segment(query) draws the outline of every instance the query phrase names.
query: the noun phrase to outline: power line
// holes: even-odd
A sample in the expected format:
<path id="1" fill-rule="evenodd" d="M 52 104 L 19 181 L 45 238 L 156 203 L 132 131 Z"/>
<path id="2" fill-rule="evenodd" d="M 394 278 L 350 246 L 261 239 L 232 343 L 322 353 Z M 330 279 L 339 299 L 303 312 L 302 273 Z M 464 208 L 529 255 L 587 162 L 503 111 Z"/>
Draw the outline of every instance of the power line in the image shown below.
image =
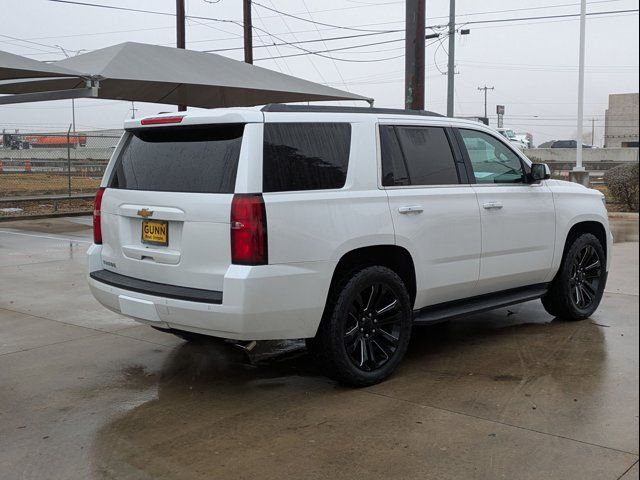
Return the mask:
<path id="1" fill-rule="evenodd" d="M 455 24 L 464 26 L 477 24 L 498 23 L 521 21 L 551 19 L 580 17 L 580 13 L 576 14 L 563 14 L 557 15 L 537 16 L 514 18 L 484 20 L 480 20 L 460 23 Z M 640 9 L 628 9 L 622 10 L 596 12 L 591 12 L 586 14 L 587 16 L 616 14 L 623 13 L 637 13 Z"/>
<path id="2" fill-rule="evenodd" d="M 254 1 L 253 4 L 264 9 L 271 11 L 280 15 L 292 18 L 309 23 L 333 28 L 338 29 L 357 31 L 370 32 L 387 33 L 387 31 L 374 30 L 357 28 L 357 27 L 342 26 L 320 22 L 319 22 L 301 17 L 272 8 Z"/>
<path id="3" fill-rule="evenodd" d="M 564 18 L 562 19 L 579 17 L 581 14 L 567 14 L 565 15 L 530 17 L 522 17 L 507 19 L 500 19 L 476 21 L 474 22 L 455 24 L 462 26 L 468 25 L 471 23 L 475 24 L 484 23 L 496 23 L 513 22 L 540 19 L 557 18 Z M 627 13 L 632 12 L 637 13 L 639 9 L 632 9 L 628 10 L 624 10 L 603 12 L 595 12 L 587 13 L 587 15 L 606 15 L 620 13 Z M 287 45 L 298 48 L 294 42 L 287 42 L 281 39 L 278 39 Z M 442 26 L 436 25 L 424 27 L 427 29 L 431 29 L 442 28 Z M 349 47 L 352 48 L 356 48 L 360 46 L 368 46 L 376 43 L 370 43 Z M 309 54 L 315 54 L 315 52 L 305 49 L 299 48 Z M 395 58 L 399 58 L 400 56 L 377 60 L 378 61 L 389 60 Z M 356 60 L 335 59 L 339 61 L 349 61 L 358 62 Z M 363 63 L 376 60 L 362 60 Z M 292 56 L 299 56 L 303 54 L 293 54 Z M 394 41 L 402 41 L 404 39 L 398 39 Z M 257 59 L 260 60 L 265 60 L 269 58 Z M 389 33 L 394 32 L 390 30 L 390 31 L 384 33 Z M 392 43 L 393 41 L 389 41 L 385 43 Z M 273 38 L 277 38 L 272 34 Z"/>
<path id="4" fill-rule="evenodd" d="M 253 48 L 264 48 L 272 46 L 284 46 L 292 44 L 298 44 L 315 43 L 338 40 L 345 40 L 355 38 L 367 37 L 374 35 L 381 35 L 378 33 L 366 33 L 362 34 L 331 37 L 326 38 L 305 40 L 268 45 L 258 45 Z M 242 47 L 231 47 L 233 48 L 210 49 L 201 51 L 211 53 L 238 50 L 242 49 Z M 403 41 L 405 38 L 401 38 L 393 41 Z M 286 32 L 282 33 L 278 33 L 275 35 L 287 34 Z M 290 34 L 299 33 L 301 32 L 290 32 Z M 392 34 L 396 32 L 388 32 Z M 210 39 L 205 41 L 211 41 Z"/>
<path id="5" fill-rule="evenodd" d="M 70 0 L 47 0 L 52 2 L 84 6 L 96 7 L 110 9 L 168 16 L 175 16 L 174 13 L 132 8 Z M 524 21 L 541 19 L 568 18 L 579 17 L 581 14 L 564 14 L 558 15 L 507 18 L 503 19 L 490 19 L 456 23 L 456 25 L 463 25 L 497 23 Z M 377 34 L 400 32 L 405 31 L 401 29 L 372 30 L 355 27 L 334 25 L 318 22 L 282 12 L 258 3 L 252 2 L 256 5 L 281 14 L 311 23 L 330 27 L 334 29 L 341 29 L 361 31 Z M 243 25 L 240 21 L 236 20 L 201 16 L 188 15 L 189 18 L 234 24 L 239 26 Z M 623 10 L 613 10 L 587 13 L 588 16 L 599 15 L 606 15 L 622 13 L 636 13 L 640 9 L 625 9 Z M 444 25 L 437 25 L 426 26 L 427 29 L 442 28 Z M 477 12 L 476 14 L 487 13 L 491 12 Z"/>
<path id="6" fill-rule="evenodd" d="M 335 70 L 340 78 L 345 89 L 349 92 L 349 89 L 340 70 L 339 69 L 335 60 L 332 60 L 333 65 Z M 323 46 L 327 49 L 328 47 L 318 27 L 318 25 L 314 25 L 318 35 L 322 41 Z M 308 15 L 313 21 L 313 18 L 305 0 L 302 0 L 303 4 Z M 296 36 L 293 38 L 297 40 Z M 273 5 L 273 2 L 270 3 Z M 326 79 L 325 82 L 326 84 Z"/>
<path id="7" fill-rule="evenodd" d="M 83 6 L 95 7 L 115 10 L 135 12 L 136 13 L 143 13 L 167 16 L 175 16 L 175 13 L 131 8 L 112 5 L 100 4 L 70 0 L 47 0 L 51 2 Z M 237 20 L 198 16 L 190 15 L 186 15 L 186 17 L 193 19 L 214 21 L 224 23 L 231 23 L 242 27 L 242 22 Z"/>
<path id="8" fill-rule="evenodd" d="M 277 55 L 282 55 L 278 45 L 273 41 L 272 37 L 268 34 L 266 38 L 266 41 L 271 41 L 275 48 Z M 266 25 L 264 21 L 256 11 L 256 17 L 262 25 L 266 27 Z M 293 74 L 289 66 L 286 61 L 283 61 L 284 66 L 289 73 L 289 74 Z M 284 71 L 280 68 L 278 60 L 274 58 L 273 61 L 274 63 L 281 72 Z M 266 44 L 266 43 L 265 40 L 262 40 L 263 34 L 258 32 L 256 35 L 262 42 Z M 272 57 L 271 49 L 267 48 L 267 53 Z M 255 30 L 255 23 L 253 27 Z"/>
<path id="9" fill-rule="evenodd" d="M 390 57 L 370 60 L 342 59 L 324 55 L 322 50 L 317 52 L 297 46 L 297 42 L 289 42 L 263 29 L 253 26 L 258 30 L 281 42 L 281 44 L 296 48 L 308 55 L 315 55 L 337 61 L 361 63 L 390 60 L 401 56 Z M 520 17 L 500 19 L 491 19 L 460 23 L 455 25 L 485 24 L 513 22 L 547 19 L 565 19 L 579 17 L 579 14 L 566 14 L 562 15 L 554 15 L 530 17 Z M 173 13 L 131 8 L 69 0 L 47 0 L 52 2 L 95 7 L 168 16 L 176 16 Z M 187 18 L 202 20 L 207 20 L 226 23 L 230 23 L 241 26 L 240 22 L 233 20 L 199 16 L 188 15 Z M 617 10 L 586 13 L 590 16 L 597 15 L 609 15 L 623 13 L 637 13 L 639 9 L 629 9 L 625 10 Z M 405 31 L 402 29 L 395 30 L 375 31 L 365 31 L 370 35 L 377 35 Z M 334 28 L 341 28 L 354 29 L 351 27 L 344 27 L 328 24 L 324 24 L 305 19 L 311 23 L 316 23 Z M 426 29 L 434 29 L 441 28 L 444 26 L 438 25 L 426 26 Z M 277 57 L 265 57 L 257 60 L 268 60 Z M 357 48 L 361 46 L 368 46 L 368 43 L 350 47 Z M 278 11 L 260 4 L 257 4 L 266 9 Z M 277 58 L 286 58 L 286 56 L 282 55 Z M 53 46 L 42 44 L 53 49 Z M 290 55 L 291 56 L 299 56 L 304 54 Z M 288 14 L 285 16 L 292 16 Z"/>
<path id="10" fill-rule="evenodd" d="M 316 51 L 305 51 L 305 53 L 290 54 L 277 57 L 264 57 L 255 60 L 266 60 L 274 58 L 288 58 L 312 54 L 342 62 L 365 63 L 370 63 L 390 60 L 404 57 L 404 53 L 394 56 L 384 58 L 370 59 L 347 59 L 323 55 L 322 54 L 324 53 L 349 49 L 385 43 L 390 43 L 390 41 L 386 42 L 378 42 L 369 44 L 365 44 L 357 46 L 341 47 L 331 49 Z M 426 46 L 431 46 L 439 40 L 434 41 L 425 45 Z M 361 52 L 364 53 L 379 53 L 374 51 L 369 52 Z"/>
<path id="11" fill-rule="evenodd" d="M 74 34 L 52 36 L 32 37 L 23 40 L 42 40 L 104 35 L 159 30 L 167 30 L 176 28 L 172 25 L 164 27 L 155 27 L 121 30 L 115 30 Z M 516 11 L 523 11 L 566 7 L 580 5 L 577 3 L 553 5 L 534 7 L 528 7 L 519 9 L 499 10 L 480 12 L 473 12 L 464 14 L 457 14 L 457 18 L 461 17 L 483 15 L 497 13 L 504 13 Z M 360 6 L 348 7 L 310 11 L 309 13 L 319 13 L 343 10 L 362 8 L 368 6 L 380 6 L 404 3 L 403 1 L 396 1 L 394 2 L 387 2 L 376 4 L 368 4 Z M 623 0 L 598 0 L 589 2 L 588 5 L 625 1 Z M 364 24 L 360 26 L 368 26 L 393 23 L 402 23 L 400 22 L 384 22 L 382 23 Z M 301 30 L 293 33 L 308 33 L 316 30 Z M 215 39 L 217 41 L 237 39 L 237 36 L 229 38 Z M 431 17 L 432 19 L 447 18 L 446 16 L 440 16 L 438 17 Z M 273 16 L 263 17 L 263 19 L 277 18 L 277 16 Z M 200 40 L 195 42 L 193 41 L 187 43 L 194 43 L 212 40 Z M 206 26 L 206 24 L 200 23 L 199 25 Z M 332 30 L 332 28 L 325 30 Z"/>

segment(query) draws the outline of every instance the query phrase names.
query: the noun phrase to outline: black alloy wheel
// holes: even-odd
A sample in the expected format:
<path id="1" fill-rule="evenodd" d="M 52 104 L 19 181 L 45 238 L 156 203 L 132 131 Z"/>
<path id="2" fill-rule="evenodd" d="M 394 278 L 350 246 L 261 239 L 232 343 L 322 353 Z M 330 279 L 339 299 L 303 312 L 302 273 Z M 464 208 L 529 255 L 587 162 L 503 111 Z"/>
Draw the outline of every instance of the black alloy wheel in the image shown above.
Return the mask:
<path id="1" fill-rule="evenodd" d="M 350 359 L 357 368 L 367 372 L 375 370 L 386 364 L 398 348 L 402 326 L 402 313 L 399 307 L 400 303 L 398 296 L 389 287 L 382 283 L 374 283 L 360 291 L 353 300 L 348 311 L 344 329 L 344 344 Z"/>
<path id="2" fill-rule="evenodd" d="M 587 318 L 595 312 L 601 301 L 603 296 L 607 278 L 606 265 L 606 255 L 603 245 L 597 237 L 589 233 L 583 233 L 569 240 L 561 265 L 545 296 L 541 299 L 544 307 L 548 313 L 556 317 L 568 320 L 582 320 Z"/>
<path id="3" fill-rule="evenodd" d="M 330 377 L 344 384 L 356 387 L 368 386 L 381 382 L 392 374 L 404 356 L 410 340 L 413 316 L 411 300 L 405 284 L 396 272 L 384 266 L 372 265 L 342 273 L 330 291 L 322 321 L 315 337 L 307 340 L 308 350 L 320 368 Z"/>
<path id="4" fill-rule="evenodd" d="M 574 304 L 578 309 L 583 310 L 589 309 L 597 297 L 599 289 L 600 279 L 602 275 L 602 262 L 595 248 L 591 245 L 586 245 L 579 250 L 572 260 L 571 267 L 570 281 L 571 297 Z"/>

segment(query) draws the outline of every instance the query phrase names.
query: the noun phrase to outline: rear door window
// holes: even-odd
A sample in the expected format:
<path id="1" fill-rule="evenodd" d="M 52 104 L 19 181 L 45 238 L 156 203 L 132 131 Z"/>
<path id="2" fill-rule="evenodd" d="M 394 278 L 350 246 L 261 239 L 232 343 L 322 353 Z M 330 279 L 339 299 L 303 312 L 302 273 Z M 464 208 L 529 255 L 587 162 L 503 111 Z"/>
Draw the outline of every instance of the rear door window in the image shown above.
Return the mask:
<path id="1" fill-rule="evenodd" d="M 244 127 L 243 123 L 192 127 L 152 128 L 131 130 L 116 164 L 109 186 L 112 188 L 153 191 L 202 193 L 233 193 Z"/>
<path id="2" fill-rule="evenodd" d="M 270 192 L 331 189 L 341 189 L 345 184 L 349 159 L 351 136 L 351 125 L 347 123 L 266 123 L 264 127 L 263 170 L 263 192 Z"/>
<path id="3" fill-rule="evenodd" d="M 382 186 L 420 185 L 447 185 L 460 183 L 455 160 L 449 141 L 444 129 L 440 127 L 405 126 L 380 126 L 383 179 Z"/>

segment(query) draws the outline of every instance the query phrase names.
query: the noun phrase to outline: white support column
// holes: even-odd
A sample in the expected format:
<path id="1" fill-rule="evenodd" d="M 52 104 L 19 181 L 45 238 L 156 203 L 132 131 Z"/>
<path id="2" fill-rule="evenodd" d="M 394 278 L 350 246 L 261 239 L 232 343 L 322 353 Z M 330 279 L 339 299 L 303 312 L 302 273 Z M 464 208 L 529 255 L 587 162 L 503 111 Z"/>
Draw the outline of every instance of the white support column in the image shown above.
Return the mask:
<path id="1" fill-rule="evenodd" d="M 579 72 L 578 94 L 577 125 L 577 150 L 575 171 L 585 171 L 582 162 L 583 127 L 584 119 L 584 100 L 585 54 L 585 38 L 586 16 L 586 0 L 581 0 L 580 31 Z"/>
<path id="2" fill-rule="evenodd" d="M 583 151 L 582 147 L 583 143 L 584 105 L 585 60 L 586 26 L 586 12 L 587 4 L 586 0 L 581 0 L 580 29 L 579 64 L 578 99 L 577 117 L 576 154 L 576 165 L 570 173 L 570 179 L 574 182 L 589 186 L 589 174 L 585 169 L 583 165 Z"/>

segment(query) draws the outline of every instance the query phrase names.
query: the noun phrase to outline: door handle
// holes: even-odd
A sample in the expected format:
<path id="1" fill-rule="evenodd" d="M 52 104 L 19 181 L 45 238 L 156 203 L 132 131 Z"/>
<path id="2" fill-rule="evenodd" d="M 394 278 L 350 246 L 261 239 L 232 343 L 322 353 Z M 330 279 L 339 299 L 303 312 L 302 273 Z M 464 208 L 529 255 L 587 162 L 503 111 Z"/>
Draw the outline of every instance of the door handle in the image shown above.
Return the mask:
<path id="1" fill-rule="evenodd" d="M 399 207 L 398 211 L 399 211 L 400 214 L 417 213 L 422 213 L 423 211 L 423 207 L 419 205 L 414 205 L 412 206 L 405 206 Z"/>
<path id="2" fill-rule="evenodd" d="M 501 209 L 504 207 L 503 206 L 502 202 L 496 202 L 498 201 L 494 202 L 488 202 L 483 204 L 483 208 L 488 210 L 491 209 Z"/>

